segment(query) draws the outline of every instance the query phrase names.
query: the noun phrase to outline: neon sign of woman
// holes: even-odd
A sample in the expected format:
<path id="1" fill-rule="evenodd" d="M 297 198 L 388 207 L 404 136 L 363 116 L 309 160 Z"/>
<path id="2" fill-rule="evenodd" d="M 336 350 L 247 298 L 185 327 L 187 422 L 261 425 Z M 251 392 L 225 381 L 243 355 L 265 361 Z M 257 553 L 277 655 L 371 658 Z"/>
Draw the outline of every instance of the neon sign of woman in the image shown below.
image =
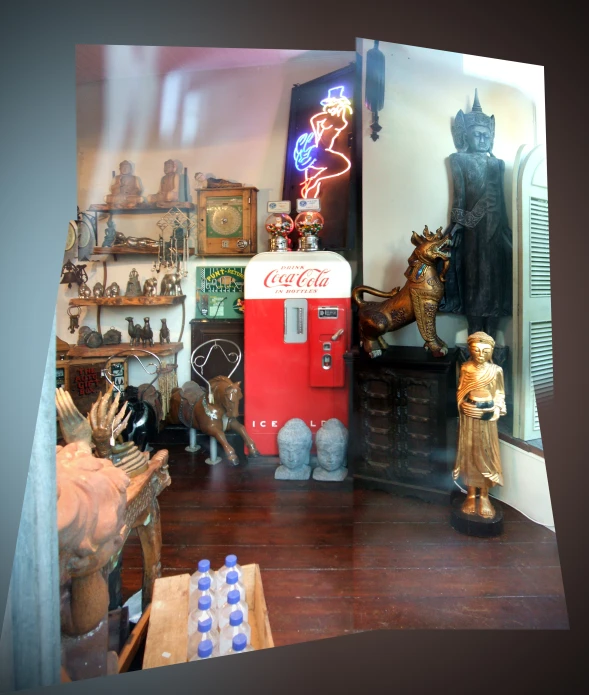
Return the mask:
<path id="1" fill-rule="evenodd" d="M 337 149 L 337 138 L 348 126 L 347 114 L 352 114 L 351 102 L 344 94 L 344 86 L 337 86 L 328 90 L 328 96 L 320 102 L 323 110 L 311 117 L 310 122 L 312 132 L 301 135 L 297 140 L 293 154 L 296 168 L 304 173 L 304 180 L 301 184 L 301 198 L 315 198 L 319 197 L 322 181 L 344 175 L 351 167 L 351 160 Z"/>

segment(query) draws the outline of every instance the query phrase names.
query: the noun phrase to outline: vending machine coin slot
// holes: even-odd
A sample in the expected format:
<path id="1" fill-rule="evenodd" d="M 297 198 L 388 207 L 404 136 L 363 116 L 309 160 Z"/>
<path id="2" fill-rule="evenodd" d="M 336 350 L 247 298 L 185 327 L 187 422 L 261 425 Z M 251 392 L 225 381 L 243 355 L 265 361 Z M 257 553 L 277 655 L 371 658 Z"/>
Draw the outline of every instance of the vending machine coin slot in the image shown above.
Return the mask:
<path id="1" fill-rule="evenodd" d="M 307 300 L 303 299 L 293 298 L 284 300 L 284 343 L 305 343 L 307 340 Z"/>

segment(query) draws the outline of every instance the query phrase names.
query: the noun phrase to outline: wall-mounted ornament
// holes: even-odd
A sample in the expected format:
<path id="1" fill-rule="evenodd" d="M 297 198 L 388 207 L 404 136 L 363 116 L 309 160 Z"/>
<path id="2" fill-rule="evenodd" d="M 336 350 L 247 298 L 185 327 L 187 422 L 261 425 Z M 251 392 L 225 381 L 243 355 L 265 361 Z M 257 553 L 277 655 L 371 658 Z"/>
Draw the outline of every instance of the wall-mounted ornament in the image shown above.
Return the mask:
<path id="1" fill-rule="evenodd" d="M 59 284 L 66 284 L 70 290 L 73 284 L 82 285 L 87 282 L 88 276 L 85 269 L 87 265 L 75 265 L 69 260 L 62 266 L 62 277 Z"/>
<path id="2" fill-rule="evenodd" d="M 175 207 L 169 210 L 157 223 L 161 233 L 158 243 L 158 257 L 152 267 L 152 271 L 159 273 L 161 269 L 174 269 L 185 278 L 188 274 L 187 267 L 189 252 L 189 239 L 192 231 L 196 225 L 196 220 L 191 218 L 179 209 Z M 167 241 L 165 237 L 166 233 L 170 234 Z"/>
<path id="3" fill-rule="evenodd" d="M 67 313 L 70 318 L 70 324 L 68 328 L 69 332 L 73 334 L 77 330 L 79 326 L 79 317 L 81 313 L 81 307 L 74 307 L 70 306 L 67 310 Z"/>
<path id="4" fill-rule="evenodd" d="M 378 112 L 384 108 L 385 86 L 385 56 L 379 48 L 379 41 L 374 41 L 374 47 L 366 52 L 365 107 L 372 113 L 372 121 L 370 126 L 371 132 L 370 138 L 374 141 L 378 140 L 382 127 L 379 123 L 379 119 Z"/>

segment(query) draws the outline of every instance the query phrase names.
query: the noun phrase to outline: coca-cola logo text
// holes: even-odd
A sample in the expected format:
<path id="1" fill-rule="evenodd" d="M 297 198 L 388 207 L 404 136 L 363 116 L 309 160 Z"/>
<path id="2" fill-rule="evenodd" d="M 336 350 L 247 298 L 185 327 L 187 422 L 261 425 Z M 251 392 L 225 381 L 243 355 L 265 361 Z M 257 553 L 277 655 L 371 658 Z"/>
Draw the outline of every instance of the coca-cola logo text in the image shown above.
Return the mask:
<path id="1" fill-rule="evenodd" d="M 310 268 L 304 269 L 301 268 L 296 270 L 282 269 L 274 269 L 264 278 L 264 287 L 271 288 L 283 287 L 288 288 L 292 287 L 303 288 L 320 288 L 328 286 L 330 279 L 329 274 L 331 270 L 327 269 Z"/>

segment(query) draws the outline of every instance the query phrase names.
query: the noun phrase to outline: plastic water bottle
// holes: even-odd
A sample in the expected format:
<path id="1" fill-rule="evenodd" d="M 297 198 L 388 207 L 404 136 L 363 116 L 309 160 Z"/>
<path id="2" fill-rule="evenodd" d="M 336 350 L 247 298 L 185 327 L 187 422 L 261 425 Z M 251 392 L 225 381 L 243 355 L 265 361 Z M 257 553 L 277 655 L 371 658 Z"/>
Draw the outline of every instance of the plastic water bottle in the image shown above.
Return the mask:
<path id="1" fill-rule="evenodd" d="M 211 597 L 204 595 L 199 598 L 197 608 L 191 611 L 189 615 L 188 624 L 189 635 L 198 631 L 198 626 L 199 622 L 203 622 L 209 619 L 212 621 L 212 630 L 214 631 L 218 630 L 218 615 L 212 604 Z"/>
<path id="2" fill-rule="evenodd" d="M 231 647 L 227 653 L 227 655 L 255 651 L 253 647 L 247 643 L 247 637 L 242 633 L 237 635 L 233 638 Z"/>
<path id="3" fill-rule="evenodd" d="M 240 595 L 240 601 L 246 603 L 246 593 L 244 585 L 239 580 L 237 572 L 232 571 L 227 574 L 225 585 L 220 590 L 217 595 L 217 606 L 219 609 L 228 602 L 227 598 L 230 591 L 234 590 L 238 590 Z"/>
<path id="4" fill-rule="evenodd" d="M 246 643 L 249 645 L 251 641 L 251 628 L 248 624 L 243 622 L 243 613 L 240 611 L 235 611 L 230 614 L 229 624 L 223 628 L 220 634 L 219 651 L 220 655 L 224 655 L 228 653 L 232 646 L 233 640 L 237 635 L 242 634 L 246 640 Z"/>
<path id="5" fill-rule="evenodd" d="M 217 576 L 217 589 L 219 590 L 225 583 L 227 574 L 231 571 L 236 571 L 240 580 L 242 581 L 243 572 L 241 566 L 237 562 L 237 555 L 232 554 L 225 557 L 225 565 L 218 570 L 216 574 Z"/>
<path id="6" fill-rule="evenodd" d="M 219 635 L 217 631 L 213 629 L 212 620 L 209 616 L 205 621 L 198 621 L 198 626 L 196 632 L 189 633 L 188 646 L 188 653 L 189 659 L 197 653 L 199 645 L 203 642 L 210 641 L 213 646 L 213 656 L 218 656 L 219 654 L 218 646 L 219 640 Z"/>
<path id="7" fill-rule="evenodd" d="M 216 573 L 211 568 L 210 560 L 203 559 L 198 562 L 197 570 L 191 577 L 191 586 L 193 585 L 196 587 L 200 578 L 207 577 L 211 580 L 211 590 L 212 592 L 216 591 L 217 587 Z"/>
<path id="8" fill-rule="evenodd" d="M 204 640 L 198 644 L 197 652 L 195 654 L 189 661 L 196 661 L 214 657 L 219 655 L 215 653 L 214 646 L 210 640 Z"/>
<path id="9" fill-rule="evenodd" d="M 241 611 L 243 615 L 243 623 L 249 623 L 248 618 L 249 610 L 246 602 L 240 600 L 240 591 L 233 589 L 227 593 L 227 602 L 219 609 L 218 616 L 218 620 L 219 630 L 222 630 L 225 626 L 229 624 L 229 618 L 231 613 L 235 611 Z"/>
<path id="10" fill-rule="evenodd" d="M 211 591 L 211 581 L 209 577 L 201 577 L 198 581 L 196 589 L 190 594 L 189 604 L 192 611 L 198 604 L 199 599 L 204 596 L 210 596 L 212 609 L 213 611 L 217 606 L 217 594 Z"/>

